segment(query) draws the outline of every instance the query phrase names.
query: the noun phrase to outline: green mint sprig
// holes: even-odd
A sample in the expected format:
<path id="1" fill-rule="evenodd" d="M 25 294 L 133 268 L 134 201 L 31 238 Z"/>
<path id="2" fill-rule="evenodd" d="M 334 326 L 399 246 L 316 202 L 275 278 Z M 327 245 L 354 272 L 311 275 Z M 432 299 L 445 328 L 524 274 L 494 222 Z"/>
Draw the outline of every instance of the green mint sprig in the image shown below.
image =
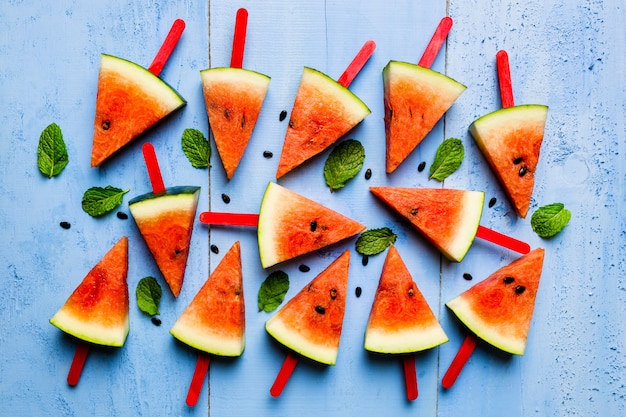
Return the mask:
<path id="1" fill-rule="evenodd" d="M 159 307 L 162 294 L 162 288 L 154 277 L 148 276 L 140 280 L 136 288 L 136 296 L 138 307 L 142 312 L 150 316 L 153 316 L 159 314 Z"/>
<path id="2" fill-rule="evenodd" d="M 282 303 L 289 288 L 289 279 L 287 274 L 282 271 L 278 270 L 271 273 L 262 283 L 258 293 L 258 307 L 259 311 L 272 312 Z"/>
<path id="3" fill-rule="evenodd" d="M 189 128 L 184 130 L 181 141 L 183 150 L 184 153 L 194 168 L 205 168 L 210 167 L 211 148 L 209 142 L 205 137 L 202 132 L 196 129 Z"/>
<path id="4" fill-rule="evenodd" d="M 449 138 L 440 144 L 436 152 L 435 159 L 430 168 L 430 175 L 429 179 L 434 179 L 442 181 L 454 172 L 459 168 L 464 158 L 464 148 L 461 140 L 456 138 Z"/>
<path id="5" fill-rule="evenodd" d="M 69 159 L 67 150 L 60 127 L 55 123 L 51 123 L 41 132 L 37 150 L 37 164 L 40 172 L 49 178 L 60 174 L 68 163 Z"/>
<path id="6" fill-rule="evenodd" d="M 92 187 L 86 190 L 82 198 L 82 209 L 88 214 L 93 217 L 99 217 L 112 211 L 123 202 L 123 195 L 130 191 L 129 189 L 123 190 L 109 185 L 103 188 L 101 187 Z"/>
<path id="7" fill-rule="evenodd" d="M 569 222 L 571 218 L 571 212 L 564 207 L 564 204 L 560 203 L 553 203 L 541 207 L 536 210 L 531 217 L 531 226 L 533 230 L 538 236 L 546 238 L 554 236 L 562 230 Z"/>
<path id="8" fill-rule="evenodd" d="M 356 245 L 356 251 L 361 254 L 369 256 L 377 254 L 385 250 L 385 249 L 396 241 L 397 235 L 390 228 L 384 227 L 383 228 L 371 229 L 365 231 L 357 238 Z"/>
<path id="9" fill-rule="evenodd" d="M 359 141 L 352 139 L 348 139 L 335 147 L 326 160 L 324 168 L 324 175 L 326 183 L 330 188 L 331 192 L 344 187 L 348 181 L 356 176 L 363 166 L 365 158 L 365 151 L 363 146 Z"/>

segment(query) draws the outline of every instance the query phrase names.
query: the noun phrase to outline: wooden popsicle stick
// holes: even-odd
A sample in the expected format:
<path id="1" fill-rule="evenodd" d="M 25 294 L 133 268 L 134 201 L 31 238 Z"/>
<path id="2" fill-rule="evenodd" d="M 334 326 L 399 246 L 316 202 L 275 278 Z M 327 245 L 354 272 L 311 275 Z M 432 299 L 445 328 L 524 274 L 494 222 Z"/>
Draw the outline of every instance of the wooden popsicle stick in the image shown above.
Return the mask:
<path id="1" fill-rule="evenodd" d="M 514 106 L 514 100 L 510 70 L 508 55 L 505 50 L 499 50 L 496 55 L 496 59 L 498 76 L 500 91 L 502 108 L 506 108 Z"/>
<path id="2" fill-rule="evenodd" d="M 68 374 L 67 378 L 67 382 L 71 387 L 76 386 L 80 378 L 89 350 L 90 346 L 88 342 L 79 341 L 77 344 L 74 356 Z"/>
<path id="3" fill-rule="evenodd" d="M 159 194 L 164 192 L 165 188 L 154 147 L 151 143 L 147 142 L 142 146 L 142 151 L 150 180 L 154 195 L 155 194 Z"/>
<path id="4" fill-rule="evenodd" d="M 418 385 L 416 372 L 415 355 L 410 354 L 403 356 L 403 369 L 406 391 L 407 399 L 412 401 L 418 398 Z"/>
<path id="5" fill-rule="evenodd" d="M 477 340 L 472 334 L 467 334 L 460 348 L 444 376 L 442 380 L 442 386 L 447 389 L 451 388 L 455 382 L 464 366 L 476 347 Z"/>
<path id="6" fill-rule="evenodd" d="M 374 51 L 376 47 L 375 41 L 368 40 L 362 47 L 355 57 L 342 74 L 337 81 L 338 83 L 347 88 L 351 84 L 370 57 Z"/>
<path id="7" fill-rule="evenodd" d="M 205 377 L 208 371 L 211 359 L 209 355 L 203 354 L 199 354 L 197 360 L 193 376 L 189 387 L 188 392 L 186 399 L 186 404 L 191 407 L 196 405 L 204 383 Z"/>
<path id="8" fill-rule="evenodd" d="M 201 223 L 212 225 L 248 226 L 255 227 L 258 225 L 259 214 L 235 213 L 213 212 L 202 212 L 199 217 Z"/>
<path id="9" fill-rule="evenodd" d="M 173 24 L 166 38 L 151 64 L 148 68 L 148 70 L 158 77 L 178 42 L 185 28 L 185 22 L 181 19 L 176 19 Z"/>
<path id="10" fill-rule="evenodd" d="M 526 254 L 530 252 L 530 245 L 524 242 L 503 234 L 495 231 L 486 227 L 479 225 L 476 235 L 476 237 L 486 240 L 506 248 L 517 252 L 522 254 Z"/>
<path id="11" fill-rule="evenodd" d="M 242 68 L 246 36 L 248 13 L 244 7 L 237 10 L 236 19 L 231 56 L 231 60 L 230 67 L 235 68 Z"/>
<path id="12" fill-rule="evenodd" d="M 286 384 L 294 370 L 296 366 L 298 361 L 298 357 L 292 353 L 288 353 L 285 358 L 283 363 L 270 390 L 270 394 L 274 397 L 280 396 Z"/>
<path id="13" fill-rule="evenodd" d="M 453 24 L 452 20 L 448 15 L 441 19 L 441 20 L 423 54 L 418 64 L 420 66 L 426 68 L 430 68 L 444 43 Z"/>

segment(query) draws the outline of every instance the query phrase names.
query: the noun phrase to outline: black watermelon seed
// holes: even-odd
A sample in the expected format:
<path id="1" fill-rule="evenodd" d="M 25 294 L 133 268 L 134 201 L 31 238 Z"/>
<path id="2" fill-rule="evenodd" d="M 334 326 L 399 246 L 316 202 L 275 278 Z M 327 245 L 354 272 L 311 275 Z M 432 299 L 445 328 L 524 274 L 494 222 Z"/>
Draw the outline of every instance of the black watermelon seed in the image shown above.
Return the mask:
<path id="1" fill-rule="evenodd" d="M 522 294 L 525 290 L 526 289 L 525 286 L 520 286 L 522 285 L 518 286 L 515 289 L 516 294 Z"/>
<path id="2" fill-rule="evenodd" d="M 151 320 L 154 325 L 159 326 L 160 326 L 162 322 L 161 321 L 158 317 L 152 317 L 152 319 Z"/>
<path id="3" fill-rule="evenodd" d="M 361 296 L 362 292 L 362 288 L 360 287 L 356 287 L 355 290 L 355 294 L 357 298 Z"/>
<path id="4" fill-rule="evenodd" d="M 219 247 L 214 244 L 213 243 L 210 247 L 210 249 L 214 254 L 218 254 L 219 252 Z"/>
<path id="5" fill-rule="evenodd" d="M 495 197 L 492 197 L 489 202 L 488 205 L 489 208 L 491 208 L 496 204 L 497 200 Z"/>
<path id="6" fill-rule="evenodd" d="M 320 305 L 316 305 L 315 310 L 317 313 L 321 314 L 325 314 L 325 309 L 324 307 Z"/>
<path id="7" fill-rule="evenodd" d="M 128 219 L 128 215 L 124 212 L 118 211 L 116 215 L 117 215 L 118 218 L 124 220 Z"/>
<path id="8" fill-rule="evenodd" d="M 522 157 L 518 157 L 513 160 L 513 163 L 516 165 L 520 164 L 523 160 L 523 158 Z"/>
<path id="9" fill-rule="evenodd" d="M 369 259 L 370 258 L 366 255 L 363 255 L 362 262 L 362 264 L 363 266 L 367 266 Z"/>
<path id="10" fill-rule="evenodd" d="M 72 225 L 68 222 L 66 221 L 62 221 L 59 223 L 62 228 L 65 229 L 69 229 L 71 226 Z"/>
<path id="11" fill-rule="evenodd" d="M 365 179 L 368 180 L 371 178 L 372 172 L 370 168 L 368 168 L 365 173 Z"/>
<path id="12" fill-rule="evenodd" d="M 104 121 L 101 126 L 103 130 L 108 130 L 110 127 L 110 122 L 108 121 Z"/>
<path id="13" fill-rule="evenodd" d="M 229 204 L 230 202 L 230 198 L 227 194 L 223 193 L 222 193 L 221 197 L 223 201 L 225 204 Z"/>
<path id="14" fill-rule="evenodd" d="M 310 267 L 304 264 L 302 264 L 299 266 L 299 270 L 302 272 L 308 272 L 310 271 Z"/>
<path id="15" fill-rule="evenodd" d="M 412 288 L 411 287 L 408 291 L 408 295 L 412 297 L 414 294 L 414 289 Z"/>
<path id="16" fill-rule="evenodd" d="M 524 176 L 527 172 L 527 168 L 526 166 L 522 166 L 519 171 L 518 173 L 520 177 Z"/>
<path id="17" fill-rule="evenodd" d="M 473 279 L 472 275 L 471 274 L 466 272 L 466 273 L 463 274 L 463 277 L 464 279 L 469 281 Z"/>
<path id="18" fill-rule="evenodd" d="M 286 110 L 282 110 L 280 113 L 279 117 L 279 121 L 284 121 L 287 115 L 287 111 Z"/>
<path id="19" fill-rule="evenodd" d="M 513 282 L 514 282 L 514 278 L 509 276 L 508 276 L 503 279 L 503 281 L 504 283 L 509 284 Z"/>
<path id="20" fill-rule="evenodd" d="M 310 223 L 310 231 L 313 232 L 317 229 L 317 224 L 316 220 L 312 220 Z"/>
<path id="21" fill-rule="evenodd" d="M 425 161 L 422 161 L 418 166 L 417 168 L 418 172 L 422 172 L 425 169 L 426 163 Z"/>
<path id="22" fill-rule="evenodd" d="M 330 291 L 330 296 L 332 300 L 336 299 L 337 295 L 337 290 L 334 288 L 333 287 Z"/>
<path id="23" fill-rule="evenodd" d="M 273 153 L 271 151 L 267 151 L 267 150 L 263 152 L 263 156 L 268 159 L 273 157 Z"/>

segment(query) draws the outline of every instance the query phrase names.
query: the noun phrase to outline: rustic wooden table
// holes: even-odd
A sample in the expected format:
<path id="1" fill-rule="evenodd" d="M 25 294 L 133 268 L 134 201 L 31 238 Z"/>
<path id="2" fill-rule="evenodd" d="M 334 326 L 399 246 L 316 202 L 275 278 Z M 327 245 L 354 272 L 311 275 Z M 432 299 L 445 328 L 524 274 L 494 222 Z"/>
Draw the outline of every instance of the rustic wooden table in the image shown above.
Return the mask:
<path id="1" fill-rule="evenodd" d="M 285 416 L 359 415 L 492 416 L 617 416 L 626 415 L 626 262 L 625 172 L 626 56 L 625 8 L 618 0 L 585 2 L 484 0 L 415 2 L 341 1 L 156 1 L 46 2 L 9 0 L 0 5 L 0 123 L 2 130 L 0 172 L 2 246 L 0 292 L 0 414 L 8 416 L 138 415 Z M 339 192 L 329 193 L 322 176 L 323 155 L 278 182 L 373 227 L 391 227 L 398 235 L 397 246 L 451 341 L 416 356 L 419 398 L 407 401 L 399 360 L 369 355 L 363 348 L 363 333 L 385 255 L 372 256 L 364 267 L 351 240 L 265 271 L 260 266 L 255 229 L 195 225 L 185 284 L 178 300 L 164 291 L 159 328 L 138 310 L 133 294 L 139 279 L 152 274 L 165 285 L 133 221 L 110 215 L 94 219 L 81 210 L 81 196 L 88 187 L 110 185 L 130 189 L 129 197 L 151 190 L 141 155 L 141 143 L 154 143 L 166 185 L 199 185 L 203 189 L 198 211 L 256 212 L 266 184 L 273 179 L 287 123 L 278 114 L 291 109 L 303 66 L 310 66 L 337 78 L 364 42 L 373 39 L 377 50 L 350 87 L 373 111 L 349 136 L 364 143 L 371 180 L 360 175 Z M 467 154 L 461 168 L 444 182 L 445 187 L 481 190 L 498 201 L 483 211 L 482 224 L 546 249 L 546 260 L 525 356 L 512 356 L 480 343 L 452 389 L 442 389 L 441 379 L 466 334 L 444 303 L 519 255 L 477 240 L 461 264 L 448 262 L 408 226 L 375 201 L 367 189 L 369 185 L 442 186 L 416 167 L 424 160 L 429 165 L 440 142 L 449 136 L 462 139 Z M 494 55 L 502 48 L 509 52 L 515 102 L 548 104 L 550 108 L 531 211 L 542 205 L 562 201 L 572 212 L 571 224 L 553 239 L 540 239 L 531 229 L 529 219 L 518 219 L 466 128 L 474 119 L 500 107 Z M 301 360 L 280 398 L 270 397 L 269 390 L 286 352 L 266 334 L 263 325 L 270 315 L 256 310 L 256 295 L 261 282 L 272 270 L 283 269 L 291 278 L 290 297 L 346 248 L 352 253 L 347 309 L 337 366 L 328 367 Z M 109 53 L 148 66 L 176 17 L 186 20 L 185 32 L 161 75 L 189 102 L 185 108 L 151 130 L 100 168 L 90 168 L 89 159 L 100 52 Z M 214 146 L 210 170 L 193 169 L 183 154 L 179 140 L 185 127 L 209 132 L 199 75 L 201 69 L 229 65 L 235 13 L 240 6 L 249 10 L 244 67 L 273 77 L 254 136 L 233 179 L 228 182 Z M 447 42 L 432 67 L 469 87 L 437 126 L 393 175 L 384 174 L 384 137 L 381 70 L 390 59 L 417 62 L 439 20 L 447 14 L 455 21 Z M 168 330 L 234 241 L 241 241 L 247 321 L 246 350 L 239 359 L 214 359 L 197 407 L 186 407 L 185 398 L 197 354 L 174 340 Z M 76 342 L 47 322 L 96 261 L 123 235 L 130 236 L 130 335 L 121 349 L 91 349 L 80 383 L 72 389 L 65 380 Z M 40 132 L 53 121 L 62 128 L 71 162 L 59 176 L 50 180 L 39 173 L 35 159 Z M 210 244 L 219 246 L 219 255 L 209 251 Z M 304 274 L 298 267 L 304 263 L 312 269 Z M 230 204 L 222 202 L 221 193 L 230 195 Z M 62 220 L 71 223 L 69 230 L 58 226 Z M 120 210 L 127 212 L 127 196 Z M 466 271 L 475 279 L 462 279 Z"/>

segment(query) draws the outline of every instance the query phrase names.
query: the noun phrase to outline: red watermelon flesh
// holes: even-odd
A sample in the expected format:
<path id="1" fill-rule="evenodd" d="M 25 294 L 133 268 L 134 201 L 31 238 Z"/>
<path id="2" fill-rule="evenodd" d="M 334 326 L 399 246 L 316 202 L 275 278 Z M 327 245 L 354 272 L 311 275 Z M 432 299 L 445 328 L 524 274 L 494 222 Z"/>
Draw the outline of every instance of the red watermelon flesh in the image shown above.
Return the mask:
<path id="1" fill-rule="evenodd" d="M 156 123 L 171 113 L 185 105 L 186 101 L 173 89 L 157 76 L 144 68 L 129 61 L 110 55 L 102 54 L 101 58 L 99 75 L 91 159 L 91 166 L 95 167 L 100 165 L 114 153 Z"/>
<path id="2" fill-rule="evenodd" d="M 373 352 L 394 354 L 415 352 L 431 348 L 447 342 L 448 338 L 411 275 L 396 248 L 392 245 L 389 249 L 383 268 L 370 314 L 365 334 L 365 349 Z"/>
<path id="3" fill-rule="evenodd" d="M 536 171 L 547 118 L 548 107 L 543 105 L 522 105 L 501 109 L 484 116 L 476 120 L 470 125 L 469 130 L 503 187 L 519 216 L 525 218 L 528 212 L 534 187 Z"/>
<path id="4" fill-rule="evenodd" d="M 542 270 L 544 257 L 544 249 L 537 248 L 526 255 L 501 268 L 457 297 L 445 303 L 465 325 L 479 337 L 496 347 L 512 354 L 524 355 L 524 353 L 530 327 Z"/>
<path id="5" fill-rule="evenodd" d="M 316 70 L 305 67 L 303 73 L 292 111 L 285 137 L 276 177 L 279 178 L 327 148 L 339 139 L 371 113 L 368 107 L 355 95 L 346 88 L 326 75 Z"/>
<path id="6" fill-rule="evenodd" d="M 466 87 L 453 79 L 430 69 L 404 62 L 390 61 L 383 70 L 386 146 L 386 173 L 392 173 L 420 143 L 464 91 Z"/>
<path id="7" fill-rule="evenodd" d="M 268 76 L 252 71 L 239 68 L 215 68 L 201 71 L 201 77 L 206 108 L 210 125 L 218 151 L 229 180 L 232 178 L 248 144 L 262 107 L 270 81 Z"/>
<path id="8" fill-rule="evenodd" d="M 240 356 L 244 350 L 245 342 L 245 310 L 240 250 L 240 243 L 236 241 L 223 258 L 189 305 L 171 328 L 170 333 L 179 340 L 195 348 L 211 354 L 226 356 Z"/>
<path id="9" fill-rule="evenodd" d="M 129 331 L 129 295 L 127 282 L 128 260 L 128 239 L 124 235 L 89 272 L 63 305 L 50 320 L 50 323 L 62 330 L 78 338 L 95 344 L 119 347 L 123 346 Z"/>
<path id="10" fill-rule="evenodd" d="M 438 188 L 370 187 L 370 191 L 398 213 L 405 218 L 451 261 L 461 262 L 468 251 L 478 230 L 484 202 L 484 192 Z"/>
<path id="11" fill-rule="evenodd" d="M 263 268 L 267 268 L 273 265 L 322 248 L 353 236 L 365 230 L 365 226 L 341 214 L 275 183 L 270 182 L 267 187 L 261 205 L 257 231 L 260 256 Z"/>
<path id="12" fill-rule="evenodd" d="M 168 187 L 164 193 L 158 194 L 149 193 L 135 197 L 129 201 L 129 209 L 166 282 L 175 297 L 179 295 L 183 283 L 199 195 L 200 187 L 190 186 Z"/>
<path id="13" fill-rule="evenodd" d="M 337 357 L 342 329 L 345 310 L 350 256 L 349 251 L 345 251 L 330 265 L 310 282 L 272 317 L 267 321 L 265 326 L 268 333 L 281 343 L 308 358 L 329 365 L 335 365 Z"/>

